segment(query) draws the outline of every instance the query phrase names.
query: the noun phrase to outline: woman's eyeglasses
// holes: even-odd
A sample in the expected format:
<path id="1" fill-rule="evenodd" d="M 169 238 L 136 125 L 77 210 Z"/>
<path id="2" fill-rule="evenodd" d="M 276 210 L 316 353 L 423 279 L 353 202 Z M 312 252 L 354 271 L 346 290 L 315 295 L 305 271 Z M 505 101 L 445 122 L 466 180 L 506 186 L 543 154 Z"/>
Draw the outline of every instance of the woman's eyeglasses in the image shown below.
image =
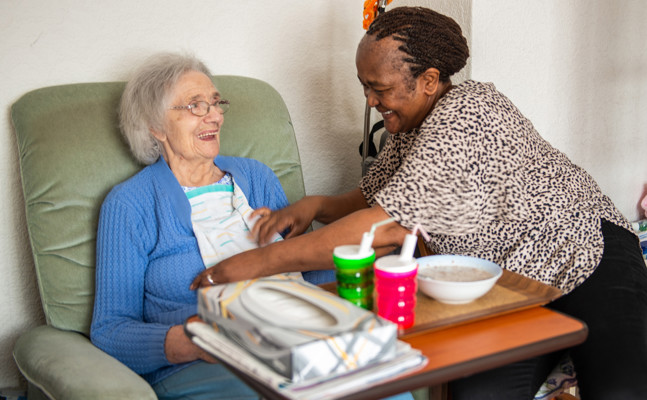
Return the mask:
<path id="1" fill-rule="evenodd" d="M 203 116 L 207 115 L 213 106 L 219 114 L 225 114 L 228 110 L 230 105 L 229 101 L 224 99 L 220 99 L 211 104 L 205 101 L 195 101 L 188 105 L 184 106 L 176 106 L 169 108 L 175 110 L 188 110 L 194 115 L 199 116 Z"/>

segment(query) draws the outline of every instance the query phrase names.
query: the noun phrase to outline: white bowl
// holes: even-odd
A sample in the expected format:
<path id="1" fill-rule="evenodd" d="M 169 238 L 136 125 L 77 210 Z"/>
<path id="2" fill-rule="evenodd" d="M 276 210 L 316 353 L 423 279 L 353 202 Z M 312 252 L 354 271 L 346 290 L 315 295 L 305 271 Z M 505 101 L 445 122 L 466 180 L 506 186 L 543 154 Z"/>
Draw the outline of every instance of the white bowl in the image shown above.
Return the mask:
<path id="1" fill-rule="evenodd" d="M 502 267 L 490 261 L 474 257 L 457 255 L 433 255 L 417 259 L 419 267 L 417 277 L 419 289 L 425 294 L 443 303 L 452 304 L 463 304 L 471 302 L 484 295 L 491 289 L 502 274 Z M 489 277 L 482 277 L 477 280 L 464 281 L 456 280 L 463 278 L 472 273 L 478 274 L 479 272 L 485 271 Z M 439 268 L 447 275 L 441 280 L 436 276 Z M 462 276 L 457 278 L 460 269 Z M 465 268 L 475 268 L 477 271 Z M 436 279 L 429 276 L 435 275 Z"/>

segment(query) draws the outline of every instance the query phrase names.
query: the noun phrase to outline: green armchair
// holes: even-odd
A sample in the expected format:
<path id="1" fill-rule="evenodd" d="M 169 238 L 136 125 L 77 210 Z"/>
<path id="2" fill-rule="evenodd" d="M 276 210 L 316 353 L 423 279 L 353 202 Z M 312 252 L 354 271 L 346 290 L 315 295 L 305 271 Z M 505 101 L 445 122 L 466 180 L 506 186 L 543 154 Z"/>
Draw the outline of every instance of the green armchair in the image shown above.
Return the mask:
<path id="1" fill-rule="evenodd" d="M 147 382 L 118 361 L 92 345 L 89 334 L 93 308 L 95 267 L 95 236 L 100 205 L 110 189 L 142 168 L 132 157 L 118 129 L 117 106 L 124 87 L 124 82 L 74 84 L 44 88 L 27 93 L 11 107 L 11 116 L 18 143 L 20 169 L 26 209 L 26 218 L 40 295 L 47 325 L 35 328 L 21 335 L 15 346 L 13 353 L 17 366 L 28 382 L 28 399 L 157 399 Z M 272 168 L 280 179 L 290 202 L 296 201 L 305 194 L 298 149 L 289 113 L 280 95 L 268 84 L 255 79 L 233 76 L 214 76 L 215 85 L 232 103 L 221 134 L 221 153 L 258 159 Z"/>

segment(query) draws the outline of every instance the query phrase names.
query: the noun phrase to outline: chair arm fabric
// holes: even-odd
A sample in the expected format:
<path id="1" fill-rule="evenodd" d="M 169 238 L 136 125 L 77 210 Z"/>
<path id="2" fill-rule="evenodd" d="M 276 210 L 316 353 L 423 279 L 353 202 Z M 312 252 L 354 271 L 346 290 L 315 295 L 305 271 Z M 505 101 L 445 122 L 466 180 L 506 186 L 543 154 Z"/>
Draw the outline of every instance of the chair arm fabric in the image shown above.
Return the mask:
<path id="1" fill-rule="evenodd" d="M 95 399 L 157 399 L 154 391 L 146 381 L 123 364 L 94 346 L 88 338 L 77 332 L 65 331 L 49 326 L 39 326 L 21 335 L 14 347 L 13 355 L 19 369 L 25 378 L 51 399 L 80 400 Z"/>

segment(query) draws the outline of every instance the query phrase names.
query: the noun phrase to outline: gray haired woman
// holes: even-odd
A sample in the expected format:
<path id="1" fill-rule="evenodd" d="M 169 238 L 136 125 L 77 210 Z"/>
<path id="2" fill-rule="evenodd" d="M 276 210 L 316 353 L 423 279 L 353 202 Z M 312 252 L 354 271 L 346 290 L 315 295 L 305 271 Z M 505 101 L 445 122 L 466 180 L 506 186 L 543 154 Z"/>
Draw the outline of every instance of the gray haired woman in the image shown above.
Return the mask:
<path id="1" fill-rule="evenodd" d="M 279 181 L 270 168 L 255 160 L 220 155 L 220 133 L 229 103 L 214 85 L 204 64 L 194 57 L 175 54 L 158 54 L 146 62 L 128 83 L 122 97 L 120 112 L 121 128 L 135 158 L 147 166 L 134 176 L 113 188 L 102 205 L 97 236 L 96 294 L 91 333 L 91 342 L 145 378 L 153 387 L 159 398 L 170 399 L 189 395 L 193 398 L 250 399 L 258 396 L 209 355 L 194 344 L 183 332 L 183 323 L 198 310 L 196 292 L 189 289 L 190 283 L 200 272 L 233 254 L 259 246 L 247 234 L 256 221 L 251 215 L 256 208 L 265 207 L 274 210 L 287 206 L 288 202 Z"/>

